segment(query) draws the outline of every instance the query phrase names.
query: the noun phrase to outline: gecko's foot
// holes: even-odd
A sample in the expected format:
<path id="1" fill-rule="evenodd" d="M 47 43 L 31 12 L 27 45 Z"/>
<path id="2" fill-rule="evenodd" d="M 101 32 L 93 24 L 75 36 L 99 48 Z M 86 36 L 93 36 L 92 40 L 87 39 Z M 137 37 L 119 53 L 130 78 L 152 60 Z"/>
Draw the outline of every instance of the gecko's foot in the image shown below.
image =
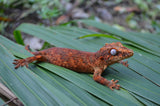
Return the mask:
<path id="1" fill-rule="evenodd" d="M 110 83 L 109 87 L 112 91 L 114 87 L 115 89 L 119 90 L 120 86 L 119 84 L 115 84 L 119 81 L 117 80 L 113 81 L 115 80 L 113 78 L 110 82 Z"/>
<path id="2" fill-rule="evenodd" d="M 119 63 L 127 67 L 128 67 L 128 61 L 119 61 Z"/>
<path id="3" fill-rule="evenodd" d="M 21 66 L 26 66 L 28 69 L 28 61 L 27 63 L 26 59 L 18 59 L 20 60 L 15 59 L 13 63 L 14 64 L 16 65 L 15 68 L 16 69 L 20 67 Z"/>

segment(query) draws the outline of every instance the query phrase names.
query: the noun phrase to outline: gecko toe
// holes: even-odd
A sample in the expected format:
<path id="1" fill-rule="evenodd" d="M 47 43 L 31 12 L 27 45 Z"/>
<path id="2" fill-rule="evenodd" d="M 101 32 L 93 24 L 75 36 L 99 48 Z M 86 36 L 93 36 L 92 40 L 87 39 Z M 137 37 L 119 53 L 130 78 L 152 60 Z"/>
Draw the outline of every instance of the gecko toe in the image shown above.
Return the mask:
<path id="1" fill-rule="evenodd" d="M 120 80 L 116 80 L 114 82 L 116 83 Z"/>
<path id="2" fill-rule="evenodd" d="M 24 59 L 18 59 L 20 60 L 15 59 L 13 63 L 14 64 L 16 65 L 15 68 L 16 69 L 21 66 L 22 68 L 22 66 L 26 66 L 27 68 L 28 64 L 27 61 Z"/>
<path id="3" fill-rule="evenodd" d="M 20 64 L 17 64 L 15 67 L 16 70 L 19 66 L 20 68 Z"/>
<path id="4" fill-rule="evenodd" d="M 115 86 L 115 89 L 119 90 L 120 89 L 120 85 L 119 84 Z"/>
<path id="5" fill-rule="evenodd" d="M 14 61 L 19 61 L 16 59 L 14 59 Z"/>
<path id="6" fill-rule="evenodd" d="M 18 62 L 14 62 L 12 63 L 16 65 L 17 63 Z"/>
<path id="7" fill-rule="evenodd" d="M 114 87 L 115 89 L 119 90 L 120 86 L 121 85 L 117 84 L 118 80 L 115 80 L 115 82 L 113 78 L 110 82 L 112 83 L 109 85 L 109 87 L 112 91 Z"/>

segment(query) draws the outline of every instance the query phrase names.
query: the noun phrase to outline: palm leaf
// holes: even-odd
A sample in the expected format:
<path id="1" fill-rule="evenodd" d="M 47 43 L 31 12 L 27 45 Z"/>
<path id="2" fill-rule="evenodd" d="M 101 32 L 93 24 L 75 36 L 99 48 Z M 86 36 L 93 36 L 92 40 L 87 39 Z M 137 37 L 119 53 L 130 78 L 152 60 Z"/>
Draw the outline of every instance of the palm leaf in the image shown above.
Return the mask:
<path id="1" fill-rule="evenodd" d="M 57 66 L 46 63 L 40 63 L 36 65 L 31 65 L 29 71 L 30 72 L 34 73 L 34 75 L 26 74 L 30 77 L 34 77 L 38 79 L 39 83 L 43 84 L 43 85 L 48 92 L 52 92 L 50 96 L 55 96 L 60 97 L 52 91 L 52 87 L 58 91 L 63 94 L 64 98 L 67 96 L 72 102 L 70 103 L 76 103 L 79 105 L 90 105 L 94 103 L 96 105 L 100 104 L 101 105 L 108 104 L 117 105 L 115 104 L 124 105 L 131 105 L 129 104 L 138 105 L 146 104 L 148 105 L 151 103 L 155 104 L 159 104 L 160 98 L 160 90 L 158 85 L 160 84 L 159 75 L 160 77 L 159 70 L 160 66 L 158 65 L 157 61 L 159 61 L 159 57 L 157 54 L 151 53 L 153 54 L 148 53 L 136 48 L 135 44 L 143 48 L 143 44 L 142 46 L 136 42 L 132 41 L 129 42 L 134 45 L 134 46 L 126 46 L 131 48 L 135 51 L 135 55 L 131 58 L 128 59 L 129 63 L 129 69 L 121 65 L 117 64 L 111 66 L 104 72 L 103 76 L 109 79 L 113 79 L 112 78 L 120 80 L 120 84 L 122 87 L 120 91 L 116 90 L 112 91 L 106 87 L 101 85 L 97 83 L 92 80 L 92 75 L 84 74 L 77 73 L 67 69 Z M 31 24 L 23 24 L 16 29 L 23 32 L 24 32 L 42 39 L 53 45 L 60 47 L 74 48 L 75 49 L 89 51 L 93 52 L 96 51 L 106 43 L 121 41 L 120 40 L 111 38 L 112 37 L 107 38 L 107 37 L 103 38 L 99 37 L 95 38 L 76 39 L 85 35 L 89 35 L 97 33 L 97 32 L 92 31 L 84 29 L 80 29 L 75 27 L 59 27 L 47 28 L 42 26 L 38 26 Z M 8 49 L 6 51 L 10 52 L 14 55 L 23 58 L 31 56 L 28 52 L 25 51 L 23 46 L 16 44 L 1 36 L 0 37 L 0 43 Z M 152 60 L 146 55 L 153 55 L 158 57 L 158 60 Z M 50 99 L 59 104 L 62 102 L 56 102 L 57 98 L 48 98 L 45 99 L 49 99 L 48 103 Z M 16 93 L 13 88 L 9 88 L 20 98 L 20 94 Z M 9 65 L 13 70 L 13 65 L 9 64 Z M 145 49 L 149 50 L 151 49 L 146 47 Z M 25 71 L 20 68 L 21 72 Z M 7 84 L 10 82 L 5 80 Z M 38 93 L 33 91 L 36 95 Z M 8 60 L 12 61 L 13 58 Z M 157 64 L 155 67 L 154 63 Z M 7 85 L 8 87 L 11 85 Z M 33 84 L 30 85 L 33 86 Z"/>
<path id="2" fill-rule="evenodd" d="M 81 75 L 77 73 L 64 68 L 53 65 L 46 63 L 43 63 L 39 64 L 39 65 L 47 69 L 52 72 L 53 72 L 62 77 L 68 80 L 74 84 L 80 87 L 81 88 L 82 88 L 94 95 L 111 104 L 115 104 L 118 103 L 122 105 L 131 103 L 134 104 L 134 103 L 131 102 L 133 101 L 126 100 L 129 98 L 125 99 L 124 95 L 120 96 L 119 95 L 118 97 L 119 93 L 117 95 L 116 91 L 114 95 L 113 91 L 112 93 L 110 89 L 105 89 L 107 88 L 103 86 L 93 81 L 91 77 L 85 74 Z M 7 49 L 9 46 L 12 53 L 12 50 L 16 55 L 16 50 L 15 52 L 13 51 L 17 48 L 19 48 L 19 51 L 18 52 L 22 52 L 23 54 L 23 51 L 25 51 L 23 47 L 19 45 L 18 46 L 20 47 L 16 47 L 17 44 L 15 44 L 12 42 L 10 42 L 10 45 L 6 45 Z M 8 39 L 1 37 L 1 43 L 5 42 L 9 42 Z M 23 55 L 21 55 L 21 53 L 18 53 L 17 57 L 18 56 L 23 57 Z M 98 102 L 98 104 L 99 104 L 104 101 L 100 101 L 102 102 Z M 139 102 L 135 100 L 138 104 Z M 74 88 L 70 88 L 71 90 Z M 87 98 L 87 102 L 89 102 L 88 100 Z M 101 90 L 100 87 L 100 85 L 101 86 Z M 26 53 L 28 54 L 27 51 Z M 26 57 L 25 55 L 24 57 Z M 87 80 L 87 84 L 86 82 Z M 124 92 L 126 92 L 125 90 Z M 93 101 L 95 101 L 94 99 Z M 107 98 L 109 99 L 106 99 Z"/>

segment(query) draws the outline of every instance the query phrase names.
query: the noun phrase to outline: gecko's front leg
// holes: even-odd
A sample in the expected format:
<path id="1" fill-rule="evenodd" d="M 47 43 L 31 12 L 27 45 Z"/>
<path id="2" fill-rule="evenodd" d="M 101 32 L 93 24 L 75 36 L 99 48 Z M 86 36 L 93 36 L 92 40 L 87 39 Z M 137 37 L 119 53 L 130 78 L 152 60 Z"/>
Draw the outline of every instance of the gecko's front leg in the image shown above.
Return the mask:
<path id="1" fill-rule="evenodd" d="M 113 88 L 117 89 L 117 91 L 120 87 L 121 86 L 117 84 L 115 84 L 119 81 L 117 80 L 114 81 L 113 79 L 110 81 L 102 77 L 101 75 L 103 71 L 104 70 L 98 67 L 94 68 L 95 71 L 94 72 L 93 78 L 95 81 L 107 86 L 108 87 L 112 90 L 113 90 Z"/>

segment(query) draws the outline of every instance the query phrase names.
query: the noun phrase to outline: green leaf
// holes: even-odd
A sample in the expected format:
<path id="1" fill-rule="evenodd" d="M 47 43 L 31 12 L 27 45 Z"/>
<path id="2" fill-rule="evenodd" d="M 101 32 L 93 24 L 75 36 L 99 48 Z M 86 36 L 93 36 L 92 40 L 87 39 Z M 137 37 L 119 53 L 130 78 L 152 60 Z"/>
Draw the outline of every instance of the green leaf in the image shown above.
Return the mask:
<path id="1" fill-rule="evenodd" d="M 90 35 L 85 35 L 78 38 L 80 39 L 88 37 L 104 37 L 116 39 L 119 40 L 117 38 L 110 35 L 104 34 L 88 34 Z"/>
<path id="2" fill-rule="evenodd" d="M 120 80 L 120 84 L 121 86 L 129 91 L 141 96 L 151 101 L 153 101 L 153 102 L 158 104 L 159 103 L 158 100 L 159 102 L 160 93 L 159 86 L 158 86 L 154 84 L 148 80 L 129 69 L 127 69 L 127 68 L 123 66 L 118 64 L 113 64 L 115 65 L 111 66 L 110 72 L 108 74 L 106 78 L 110 78 L 110 79 L 114 77 L 116 78 L 114 79 L 118 79 Z M 114 72 L 115 69 L 118 72 Z M 106 73 L 105 71 L 104 75 Z M 135 65 L 137 65 L 136 63 Z M 121 77 L 118 77 L 119 76 Z"/>
<path id="3" fill-rule="evenodd" d="M 99 84 L 94 81 L 93 80 L 91 77 L 85 74 L 83 74 L 83 75 L 69 70 L 62 67 L 61 67 L 46 63 L 40 63 L 42 64 L 38 64 L 42 67 L 46 69 L 48 69 L 48 71 L 55 73 L 55 74 L 64 78 L 68 80 L 80 88 L 84 89 L 85 90 L 93 95 L 110 104 L 117 104 L 117 103 L 122 105 L 127 104 L 131 104 L 129 103 L 135 104 L 139 104 L 139 102 L 134 103 L 126 98 L 122 96 L 120 96 L 118 92 L 120 91 L 116 91 L 114 92 L 109 89 L 106 89 L 108 88 Z M 25 51 L 23 47 L 21 47 L 23 46 L 19 47 L 19 51 L 12 52 L 16 54 L 14 55 L 17 55 L 16 52 L 21 52 L 23 50 Z M 15 49 L 17 45 L 12 43 L 12 45 L 6 45 L 9 46 L 13 46 L 12 50 L 11 51 Z M 3 38 L 4 37 L 1 37 L 2 41 L 6 41 L 5 40 L 9 42 L 8 40 Z M 18 53 L 18 55 L 23 57 L 23 55 L 19 55 L 22 53 Z"/>
<path id="4" fill-rule="evenodd" d="M 61 28 L 63 29 L 59 28 L 55 27 L 56 28 L 51 28 L 54 30 L 50 31 L 50 34 L 48 32 L 48 35 L 53 35 L 55 33 L 57 33 L 60 38 L 60 36 L 63 37 L 65 35 L 69 37 L 66 37 L 66 40 L 71 42 L 75 42 L 76 41 L 76 43 L 81 45 L 82 47 L 86 47 L 86 45 L 88 45 L 87 47 L 90 51 L 94 51 L 98 50 L 95 48 L 100 48 L 103 44 L 107 42 L 112 42 L 117 41 L 119 40 L 109 39 L 111 38 L 106 38 L 100 39 L 102 38 L 82 40 L 77 40 L 75 38 L 84 34 L 85 33 L 89 33 L 89 31 L 85 30 L 81 29 L 79 30 L 75 28 L 74 29 L 72 28 Z M 145 96 L 144 97 L 148 98 L 148 96 L 151 100 L 155 95 L 155 93 L 149 94 L 151 95 L 146 95 L 146 92 L 150 92 L 152 89 L 150 88 L 155 88 L 158 90 L 153 90 L 158 92 L 159 91 L 157 86 L 143 78 L 144 81 L 140 82 L 142 83 L 142 82 L 147 85 L 150 84 L 152 87 L 147 87 L 147 91 L 142 85 L 138 85 L 137 84 L 137 83 L 138 82 L 134 82 L 135 84 L 133 85 L 132 82 L 131 82 L 127 84 L 132 86 L 136 85 L 137 85 L 137 88 L 138 86 L 138 90 L 136 92 L 137 94 L 141 94 Z M 158 83 L 159 81 L 158 76 L 159 78 L 159 74 L 151 71 L 155 71 L 153 70 L 152 70 L 148 73 L 145 72 L 145 70 L 141 70 L 143 71 L 139 73 L 141 74 L 148 78 L 149 80 L 150 78 L 153 82 Z M 40 31 L 38 30 L 39 26 L 33 26 L 38 28 L 37 29 L 35 32 L 37 33 L 32 33 L 32 35 L 37 35 L 35 34 L 40 35 L 36 37 L 43 38 L 40 36 L 44 36 L 42 34 L 36 32 L 38 32 Z M 85 48 L 80 48 L 79 45 L 74 44 L 73 48 L 78 49 L 76 48 L 82 49 L 80 50 L 85 50 Z M 150 73 L 155 73 L 155 75 L 158 77 L 152 77 L 151 75 L 153 75 Z M 149 66 L 147 67 L 145 66 L 148 70 L 148 68 L 149 67 L 153 67 L 149 65 L 152 65 L 150 64 L 147 65 Z M 158 103 L 159 99 L 155 100 L 153 100 L 153 101 Z M 139 69 L 135 69 L 134 71 L 139 72 Z M 149 63 L 154 63 L 152 61 L 152 60 L 149 60 Z M 23 25 L 24 29 L 26 29 L 26 25 Z M 137 59 L 139 59 L 139 56 L 136 56 L 138 57 L 134 57 Z M 125 90 L 126 89 L 129 87 L 127 86 L 125 86 Z M 45 40 L 49 40 L 48 39 L 49 36 L 45 39 Z M 45 32 L 45 29 L 47 34 L 47 30 L 45 28 L 44 30 Z M 118 79 L 121 79 L 121 77 L 118 77 Z M 136 74 L 136 76 L 140 76 L 137 74 Z M 146 59 L 145 57 L 142 59 Z M 111 78 L 117 77 L 115 76 Z M 158 95 L 159 96 L 158 94 L 155 99 L 156 99 Z M 21 25 L 19 28 L 22 27 Z M 83 30 L 83 33 L 81 33 L 82 31 Z M 27 29 L 30 30 L 32 29 Z M 31 34 L 30 32 L 27 33 L 29 33 Z M 95 32 L 90 32 L 93 33 Z M 54 41 L 50 42 L 51 43 Z M 55 45 L 57 44 L 56 42 Z M 138 62 L 137 65 L 139 64 Z M 118 67 L 117 70 L 119 69 Z M 133 90 L 135 89 L 130 89 Z M 58 44 L 57 46 L 59 46 Z M 91 44 L 92 46 L 90 46 Z M 93 48 L 91 47 L 93 46 Z M 142 64 L 141 66 L 143 66 Z M 139 78 L 141 77 L 137 77 Z M 23 31 L 23 28 L 22 29 Z M 66 43 L 67 45 L 67 42 Z M 132 64 L 131 65 L 132 67 Z M 127 77 L 127 74 L 126 75 Z M 108 76 L 107 77 L 108 79 Z M 134 77 L 133 78 L 134 80 Z"/>
<path id="5" fill-rule="evenodd" d="M 14 33 L 13 31 L 14 37 L 15 39 L 18 44 L 24 45 L 24 44 L 20 31 L 15 30 Z"/>
<path id="6" fill-rule="evenodd" d="M 159 81 L 160 76 L 159 71 L 160 65 L 159 67 L 160 58 L 151 50 L 147 47 L 145 48 L 134 41 L 124 40 L 127 41 L 127 44 L 132 44 L 136 46 L 124 45 L 133 49 L 136 55 L 128 59 L 129 63 L 129 68 L 124 67 L 123 65 L 119 65 L 115 64 L 106 69 L 106 70 L 103 74 L 104 77 L 108 79 L 117 79 L 121 81 L 119 83 L 122 87 L 120 91 L 116 90 L 112 91 L 106 87 L 101 85 L 93 80 L 91 75 L 81 73 L 77 73 L 67 69 L 61 67 L 46 63 L 39 63 L 35 65 L 30 65 L 30 69 L 31 69 L 33 73 L 43 80 L 38 80 L 45 85 L 43 81 L 46 81 L 49 85 L 54 86 L 65 95 L 66 95 L 78 104 L 83 104 L 90 105 L 94 100 L 94 104 L 98 104 L 105 105 L 103 104 L 115 105 L 119 104 L 120 105 L 140 105 L 145 104 L 147 100 L 155 104 L 159 104 L 160 98 L 160 90 L 158 85 L 160 80 Z M 93 34 L 97 34 L 97 32 L 91 31 L 86 29 L 82 29 L 74 27 L 58 27 L 48 28 L 31 24 L 22 24 L 16 29 L 18 30 L 37 37 L 42 39 L 53 45 L 60 47 L 64 47 L 93 52 L 98 50 L 106 43 L 115 42 L 119 42 L 120 40 L 107 37 L 89 37 L 82 39 L 76 39 L 79 37 Z M 12 42 L 5 38 L 0 36 L 0 43 L 4 45 L 10 52 L 17 56 L 21 58 L 25 58 L 32 55 L 25 51 L 23 47 Z M 139 97 L 143 97 L 146 101 L 137 99 Z M 124 38 L 118 35 L 118 38 L 124 39 Z M 145 50 L 151 51 L 146 54 Z M 151 59 L 152 56 L 155 56 L 155 59 Z M 136 98 L 132 93 L 138 96 Z M 80 94 L 86 94 L 84 96 Z M 140 39 L 136 37 L 135 39 Z M 66 86 L 69 84 L 71 86 Z M 71 88 L 74 87 L 74 90 Z M 79 94 L 77 93 L 82 92 Z M 41 66 L 39 67 L 36 66 Z"/>
<path id="7" fill-rule="evenodd" d="M 135 97 L 140 101 L 141 101 L 147 106 L 154 106 L 159 104 L 154 104 L 154 103 L 140 96 L 133 93 L 130 93 Z"/>

